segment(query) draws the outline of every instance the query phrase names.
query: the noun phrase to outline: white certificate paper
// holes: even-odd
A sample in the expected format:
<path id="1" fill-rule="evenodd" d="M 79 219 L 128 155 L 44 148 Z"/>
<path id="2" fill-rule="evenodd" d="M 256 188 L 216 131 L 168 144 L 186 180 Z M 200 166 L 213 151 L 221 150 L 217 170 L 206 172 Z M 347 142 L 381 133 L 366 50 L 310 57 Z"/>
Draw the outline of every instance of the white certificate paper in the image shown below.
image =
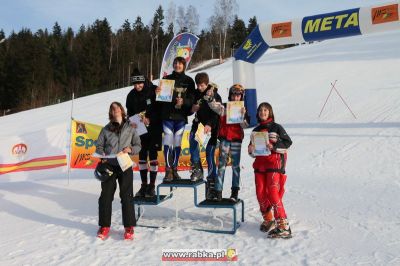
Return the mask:
<path id="1" fill-rule="evenodd" d="M 227 102 L 227 124 L 235 124 L 242 123 L 244 119 L 244 117 L 242 113 L 242 109 L 244 106 L 244 101 L 230 101 L 232 102 Z"/>
<path id="2" fill-rule="evenodd" d="M 204 125 L 201 123 L 199 123 L 198 126 L 198 128 L 195 134 L 195 139 L 199 142 L 201 146 L 206 147 L 211 137 L 211 135 L 210 133 L 206 134 L 204 132 Z"/>
<path id="3" fill-rule="evenodd" d="M 118 163 L 122 170 L 123 171 L 127 170 L 128 168 L 133 167 L 134 163 L 130 157 L 128 153 L 122 153 L 122 152 L 117 155 L 117 159 Z"/>
<path id="4" fill-rule="evenodd" d="M 267 145 L 269 142 L 268 137 L 268 133 L 266 132 L 253 132 L 251 137 L 252 143 L 255 147 L 255 149 L 253 153 L 254 156 L 267 156 L 271 154 L 271 152 L 268 148 Z"/>
<path id="5" fill-rule="evenodd" d="M 135 123 L 137 125 L 136 130 L 139 136 L 144 134 L 148 132 L 146 127 L 142 120 L 142 115 L 138 114 L 135 115 L 130 117 L 129 118 L 129 119 L 131 123 Z"/>
<path id="6" fill-rule="evenodd" d="M 173 93 L 175 84 L 175 80 L 160 79 L 160 85 L 161 91 L 160 93 L 156 95 L 156 101 L 168 102 L 172 102 Z"/>

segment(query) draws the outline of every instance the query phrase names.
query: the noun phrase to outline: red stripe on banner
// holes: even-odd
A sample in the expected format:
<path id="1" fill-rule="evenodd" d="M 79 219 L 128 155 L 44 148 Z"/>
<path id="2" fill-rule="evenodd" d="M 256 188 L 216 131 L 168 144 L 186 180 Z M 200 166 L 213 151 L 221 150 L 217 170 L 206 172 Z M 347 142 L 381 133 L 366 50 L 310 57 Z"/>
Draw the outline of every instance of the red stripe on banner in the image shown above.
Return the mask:
<path id="1" fill-rule="evenodd" d="M 46 161 L 53 160 L 66 159 L 66 155 L 58 155 L 60 156 L 55 156 L 45 157 L 35 158 L 27 161 L 11 164 L 0 164 L 0 167 L 9 167 L 18 166 L 29 163 L 34 162 Z"/>
<path id="2" fill-rule="evenodd" d="M 46 166 L 29 167 L 23 168 L 18 168 L 14 170 L 2 172 L 0 172 L 0 175 L 9 173 L 18 172 L 26 171 L 41 170 L 55 168 L 68 165 L 65 163 L 61 164 L 58 164 Z"/>

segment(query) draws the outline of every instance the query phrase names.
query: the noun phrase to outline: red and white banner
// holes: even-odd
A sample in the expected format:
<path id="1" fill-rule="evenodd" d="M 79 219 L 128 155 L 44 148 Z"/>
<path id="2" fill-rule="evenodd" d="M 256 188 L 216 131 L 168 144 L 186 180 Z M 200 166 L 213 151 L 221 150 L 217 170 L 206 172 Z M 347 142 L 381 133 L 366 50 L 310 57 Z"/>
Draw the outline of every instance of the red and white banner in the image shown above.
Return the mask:
<path id="1" fill-rule="evenodd" d="M 63 166 L 66 166 L 67 162 L 66 154 L 67 136 L 67 129 L 65 123 L 64 125 L 56 126 L 45 129 L 39 131 L 31 132 L 18 136 L 14 136 L 0 139 L 0 175 L 3 174 L 22 171 L 27 171 L 47 169 Z"/>

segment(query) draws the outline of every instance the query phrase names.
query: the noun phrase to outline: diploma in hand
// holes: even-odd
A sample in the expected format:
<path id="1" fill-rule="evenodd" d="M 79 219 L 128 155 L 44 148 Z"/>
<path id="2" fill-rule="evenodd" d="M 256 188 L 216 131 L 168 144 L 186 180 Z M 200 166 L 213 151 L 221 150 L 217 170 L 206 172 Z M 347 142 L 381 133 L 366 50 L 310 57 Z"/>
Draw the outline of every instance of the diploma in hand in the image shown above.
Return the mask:
<path id="1" fill-rule="evenodd" d="M 231 101 L 227 103 L 227 117 L 226 115 L 227 120 L 227 124 L 235 124 L 242 123 L 244 119 L 244 114 L 243 116 L 242 110 L 244 106 L 244 101 Z"/>
<path id="2" fill-rule="evenodd" d="M 175 82 L 174 80 L 161 79 L 160 81 L 160 85 L 161 91 L 160 93 L 156 95 L 156 101 L 168 102 L 172 102 L 172 99 Z"/>
<path id="3" fill-rule="evenodd" d="M 269 142 L 268 137 L 268 133 L 266 132 L 253 132 L 251 136 L 251 141 L 255 148 L 253 154 L 255 156 L 267 156 L 271 154 L 271 152 L 268 148 L 267 145 Z"/>

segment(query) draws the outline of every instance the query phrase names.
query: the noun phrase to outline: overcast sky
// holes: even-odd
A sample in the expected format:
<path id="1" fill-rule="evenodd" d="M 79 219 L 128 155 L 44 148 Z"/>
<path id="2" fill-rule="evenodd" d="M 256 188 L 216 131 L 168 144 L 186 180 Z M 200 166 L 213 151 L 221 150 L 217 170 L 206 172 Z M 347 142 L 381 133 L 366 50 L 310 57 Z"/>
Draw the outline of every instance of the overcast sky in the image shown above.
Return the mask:
<path id="1" fill-rule="evenodd" d="M 134 21 L 139 14 L 142 18 L 142 21 L 147 25 L 151 20 L 158 6 L 162 5 L 165 11 L 167 10 L 170 2 L 174 2 L 178 6 L 180 5 L 185 6 L 192 5 L 196 7 L 200 15 L 200 30 L 208 27 L 207 23 L 208 19 L 213 13 L 213 8 L 215 0 L 178 0 L 172 1 L 168 0 L 164 1 L 158 0 L 103 0 L 0 0 L 0 29 L 4 30 L 7 37 L 13 30 L 17 32 L 23 27 L 28 28 L 35 32 L 39 29 L 49 28 L 50 30 L 56 21 L 60 24 L 63 29 L 71 26 L 76 32 L 83 23 L 85 25 L 92 24 L 97 18 L 102 19 L 106 17 L 114 30 L 118 29 L 123 23 L 125 19 L 129 19 L 130 23 Z M 278 22 L 293 18 L 300 18 L 305 16 L 342 10 L 345 9 L 372 5 L 378 3 L 385 3 L 390 1 L 368 0 L 237 0 L 238 6 L 238 14 L 247 24 L 249 17 L 256 16 L 259 22 L 269 21 L 272 22 Z"/>

